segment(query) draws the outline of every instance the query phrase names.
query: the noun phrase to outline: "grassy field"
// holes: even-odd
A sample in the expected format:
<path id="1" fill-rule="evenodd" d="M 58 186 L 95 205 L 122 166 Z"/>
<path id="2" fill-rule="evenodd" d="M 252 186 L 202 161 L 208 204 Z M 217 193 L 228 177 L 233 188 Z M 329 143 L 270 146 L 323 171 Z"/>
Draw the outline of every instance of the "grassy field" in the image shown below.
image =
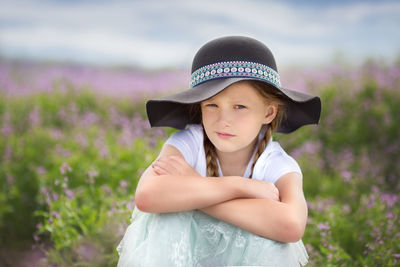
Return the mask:
<path id="1" fill-rule="evenodd" d="M 42 249 L 45 253 L 41 260 L 46 265 L 53 263 L 59 266 L 115 266 L 118 256 L 115 249 L 126 229 L 134 204 L 134 192 L 141 173 L 157 155 L 162 145 L 174 129 L 151 129 L 145 117 L 144 100 L 149 97 L 186 88 L 186 71 L 168 70 L 149 72 L 131 69 L 99 69 L 89 67 L 8 63 L 2 62 L 0 66 L 0 240 L 2 249 L 18 251 L 22 248 Z M 291 135 L 276 134 L 274 138 L 300 163 L 304 178 L 304 189 L 309 209 L 309 220 L 303 240 L 310 256 L 310 266 L 397 266 L 400 262 L 400 208 L 399 204 L 400 174 L 400 126 L 400 65 L 367 60 L 359 69 L 344 66 L 326 67 L 311 71 L 292 70 L 284 72 L 283 85 L 321 95 L 323 106 L 320 125 L 303 127 Z"/>

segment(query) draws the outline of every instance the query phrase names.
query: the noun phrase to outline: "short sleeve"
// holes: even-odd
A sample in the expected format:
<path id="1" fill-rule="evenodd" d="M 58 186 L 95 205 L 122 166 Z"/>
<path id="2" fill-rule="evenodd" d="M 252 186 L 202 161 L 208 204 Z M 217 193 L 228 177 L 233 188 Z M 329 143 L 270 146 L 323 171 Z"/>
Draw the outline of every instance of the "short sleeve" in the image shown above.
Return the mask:
<path id="1" fill-rule="evenodd" d="M 185 159 L 188 164 L 194 167 L 197 159 L 198 152 L 202 143 L 202 135 L 201 128 L 196 125 L 190 125 L 187 129 L 176 132 L 168 138 L 164 145 L 171 145 L 177 148 L 181 152 Z"/>
<path id="2" fill-rule="evenodd" d="M 280 151 L 274 151 L 269 155 L 265 170 L 265 174 L 268 181 L 274 183 L 281 177 L 286 174 L 291 172 L 295 172 L 299 173 L 302 178 L 302 173 L 299 165 L 295 159 L 290 156 L 282 150 Z"/>

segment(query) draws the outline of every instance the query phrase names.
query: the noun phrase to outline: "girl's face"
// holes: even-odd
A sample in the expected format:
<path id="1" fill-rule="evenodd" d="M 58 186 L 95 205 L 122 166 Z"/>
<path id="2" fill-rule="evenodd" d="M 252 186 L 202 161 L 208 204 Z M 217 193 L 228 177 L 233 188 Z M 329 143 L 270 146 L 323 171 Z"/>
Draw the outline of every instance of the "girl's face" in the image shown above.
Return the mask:
<path id="1" fill-rule="evenodd" d="M 262 125 L 270 123 L 275 117 L 277 112 L 278 106 L 273 104 L 267 104 L 264 98 L 248 82 L 239 82 L 233 84 L 215 96 L 201 103 L 202 119 L 206 134 L 215 147 L 218 152 L 223 152 L 252 151 Z"/>

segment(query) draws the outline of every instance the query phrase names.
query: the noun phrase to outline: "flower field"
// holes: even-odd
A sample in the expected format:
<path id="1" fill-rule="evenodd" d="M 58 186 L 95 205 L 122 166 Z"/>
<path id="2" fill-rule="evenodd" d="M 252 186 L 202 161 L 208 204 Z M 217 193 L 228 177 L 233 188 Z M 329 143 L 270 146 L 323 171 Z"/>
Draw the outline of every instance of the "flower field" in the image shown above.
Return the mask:
<path id="1" fill-rule="evenodd" d="M 174 130 L 151 128 L 146 120 L 144 103 L 146 99 L 186 88 L 189 80 L 188 72 L 184 70 L 147 71 L 124 68 L 116 69 L 61 65 L 0 62 L 0 250 L 42 249 L 44 253 L 39 262 L 44 266 L 115 266 L 118 260 L 116 248 L 126 229 L 134 204 L 134 192 L 141 173 L 155 158 L 166 139 Z M 400 179 L 400 65 L 368 60 L 359 68 L 342 65 L 328 66 L 314 70 L 287 69 L 281 73 L 282 84 L 286 87 L 321 95 L 323 109 L 319 126 L 306 126 L 289 135 L 275 134 L 274 138 L 300 163 L 304 178 L 304 190 L 309 210 L 309 220 L 303 241 L 310 256 L 310 266 L 398 266 L 400 262 L 400 207 L 399 203 Z M 0 266 L 10 264 L 10 260 L 0 255 Z"/>

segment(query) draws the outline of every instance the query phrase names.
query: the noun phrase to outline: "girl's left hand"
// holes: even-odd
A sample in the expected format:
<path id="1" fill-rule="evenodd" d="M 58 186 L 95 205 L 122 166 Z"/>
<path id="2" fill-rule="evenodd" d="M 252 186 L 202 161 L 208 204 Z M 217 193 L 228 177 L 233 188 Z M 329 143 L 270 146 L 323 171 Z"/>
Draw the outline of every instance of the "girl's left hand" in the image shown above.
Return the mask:
<path id="1" fill-rule="evenodd" d="M 152 167 L 154 171 L 157 175 L 171 175 L 192 176 L 199 176 L 201 175 L 189 165 L 185 160 L 185 159 L 180 156 L 164 156 L 166 157 L 161 157 L 156 160 L 152 165 Z"/>

